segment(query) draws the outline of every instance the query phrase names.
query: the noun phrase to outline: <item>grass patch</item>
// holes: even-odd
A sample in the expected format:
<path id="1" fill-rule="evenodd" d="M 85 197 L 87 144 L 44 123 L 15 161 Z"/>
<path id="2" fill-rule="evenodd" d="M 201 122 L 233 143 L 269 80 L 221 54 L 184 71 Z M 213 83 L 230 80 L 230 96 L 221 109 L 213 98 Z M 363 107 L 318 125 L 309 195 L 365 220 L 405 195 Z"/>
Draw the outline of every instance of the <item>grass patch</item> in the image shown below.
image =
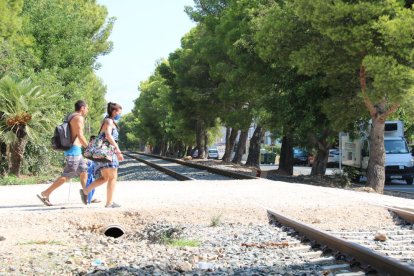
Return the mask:
<path id="1" fill-rule="evenodd" d="M 17 177 L 13 175 L 7 175 L 9 176 L 0 177 L 0 186 L 3 185 L 23 185 L 36 184 L 40 184 L 48 182 L 50 180 L 55 178 L 57 176 L 49 175 L 29 176 L 23 176 Z"/>
<path id="2" fill-rule="evenodd" d="M 196 247 L 200 246 L 201 242 L 197 240 L 179 239 L 167 239 L 163 242 L 166 244 L 170 246 L 177 247 Z"/>
<path id="3" fill-rule="evenodd" d="M 30 241 L 18 243 L 18 245 L 63 245 L 65 244 L 60 241 L 56 241 L 54 240 L 48 241 L 43 240 L 39 241 Z"/>
<path id="4" fill-rule="evenodd" d="M 221 218 L 222 216 L 221 214 L 219 215 L 213 216 L 211 219 L 210 226 L 212 227 L 216 227 L 222 224 Z"/>

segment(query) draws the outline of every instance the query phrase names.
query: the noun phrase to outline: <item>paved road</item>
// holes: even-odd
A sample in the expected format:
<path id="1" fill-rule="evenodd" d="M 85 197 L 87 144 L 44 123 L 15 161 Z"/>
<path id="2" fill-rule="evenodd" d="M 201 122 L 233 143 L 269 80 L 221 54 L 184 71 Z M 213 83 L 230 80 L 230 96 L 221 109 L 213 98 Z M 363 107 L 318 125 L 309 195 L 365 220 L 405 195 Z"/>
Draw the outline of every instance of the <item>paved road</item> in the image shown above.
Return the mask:
<path id="1" fill-rule="evenodd" d="M 409 192 L 414 193 L 414 185 L 407 185 L 405 181 L 401 180 L 392 180 L 391 182 L 386 184 L 384 189 L 387 190 L 392 191 Z M 311 167 L 301 166 L 295 166 L 294 169 L 294 175 L 309 175 L 311 171 Z M 276 165 L 263 165 L 262 163 L 261 168 L 262 171 L 273 170 L 277 169 L 279 167 Z M 326 174 L 329 175 L 335 174 L 340 172 L 338 168 L 327 168 Z M 364 185 L 366 181 L 366 178 L 362 177 L 360 183 L 358 184 Z"/>
<path id="2" fill-rule="evenodd" d="M 311 167 L 305 166 L 294 166 L 294 175 L 309 175 L 311 172 Z M 275 170 L 279 167 L 276 165 L 266 165 L 262 164 L 260 167 L 262 171 Z M 326 173 L 328 175 L 333 175 L 331 174 L 339 173 L 339 169 L 337 168 L 327 168 Z"/>

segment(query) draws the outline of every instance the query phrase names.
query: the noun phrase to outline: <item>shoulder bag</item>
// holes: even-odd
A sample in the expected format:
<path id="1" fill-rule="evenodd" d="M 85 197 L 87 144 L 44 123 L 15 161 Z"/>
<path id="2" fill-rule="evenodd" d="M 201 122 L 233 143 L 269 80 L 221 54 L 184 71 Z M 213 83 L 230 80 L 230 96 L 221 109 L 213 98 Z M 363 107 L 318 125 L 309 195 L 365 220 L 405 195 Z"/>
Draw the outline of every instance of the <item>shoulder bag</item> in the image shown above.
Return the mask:
<path id="1" fill-rule="evenodd" d="M 113 156 L 115 152 L 115 147 L 108 141 L 104 135 L 100 135 L 104 122 L 103 122 L 97 136 L 91 136 L 88 146 L 85 149 L 84 153 L 84 157 L 90 160 L 100 162 L 112 162 L 113 160 Z"/>

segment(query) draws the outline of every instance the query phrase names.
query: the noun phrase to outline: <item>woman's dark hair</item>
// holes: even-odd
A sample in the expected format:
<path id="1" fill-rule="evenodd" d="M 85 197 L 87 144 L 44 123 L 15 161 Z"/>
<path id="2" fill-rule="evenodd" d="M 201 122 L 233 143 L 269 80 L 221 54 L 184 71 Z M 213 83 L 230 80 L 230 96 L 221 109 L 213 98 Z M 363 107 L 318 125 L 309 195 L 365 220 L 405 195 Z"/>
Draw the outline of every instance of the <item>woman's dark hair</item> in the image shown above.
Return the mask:
<path id="1" fill-rule="evenodd" d="M 112 114 L 113 111 L 122 109 L 121 105 L 120 105 L 116 103 L 109 102 L 107 106 L 107 115 L 109 118 L 113 115 Z"/>
<path id="2" fill-rule="evenodd" d="M 74 108 L 75 106 L 75 111 L 80 111 L 81 108 L 87 105 L 85 101 L 81 100 L 79 100 L 75 103 Z"/>

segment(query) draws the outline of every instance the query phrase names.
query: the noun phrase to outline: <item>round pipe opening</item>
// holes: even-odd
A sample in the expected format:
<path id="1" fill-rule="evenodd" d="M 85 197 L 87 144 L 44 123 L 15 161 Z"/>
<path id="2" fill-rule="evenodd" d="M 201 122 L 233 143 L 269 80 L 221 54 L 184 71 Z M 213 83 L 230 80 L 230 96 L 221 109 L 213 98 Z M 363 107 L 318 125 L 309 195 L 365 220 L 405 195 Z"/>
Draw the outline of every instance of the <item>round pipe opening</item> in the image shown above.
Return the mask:
<path id="1" fill-rule="evenodd" d="M 109 237 L 118 238 L 125 234 L 125 231 L 122 226 L 118 225 L 108 225 L 104 230 L 104 235 Z"/>

